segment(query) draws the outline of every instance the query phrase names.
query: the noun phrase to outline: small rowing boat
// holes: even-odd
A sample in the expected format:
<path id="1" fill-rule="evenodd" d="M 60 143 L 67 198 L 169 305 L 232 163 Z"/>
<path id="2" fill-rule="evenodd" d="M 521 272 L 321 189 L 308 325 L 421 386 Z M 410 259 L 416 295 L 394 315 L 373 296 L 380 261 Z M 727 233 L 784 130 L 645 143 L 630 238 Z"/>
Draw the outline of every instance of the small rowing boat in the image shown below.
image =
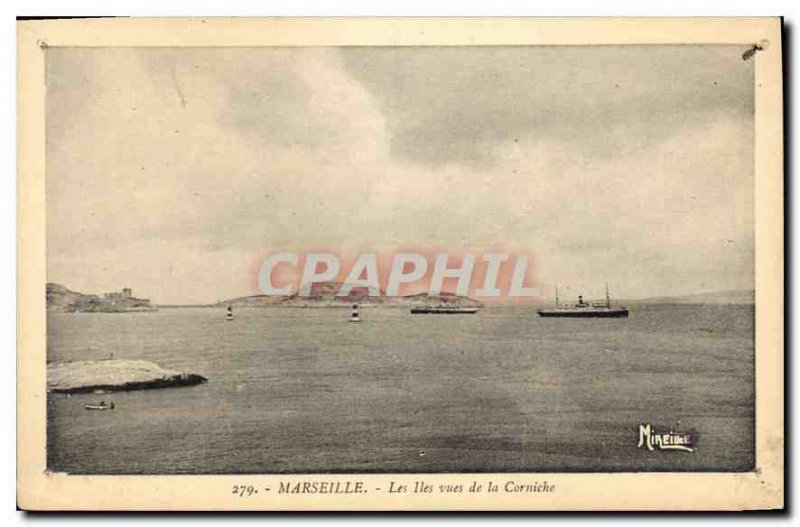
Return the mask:
<path id="1" fill-rule="evenodd" d="M 83 406 L 87 410 L 114 410 L 115 406 L 113 402 L 107 404 L 103 401 L 99 404 L 88 404 Z"/>

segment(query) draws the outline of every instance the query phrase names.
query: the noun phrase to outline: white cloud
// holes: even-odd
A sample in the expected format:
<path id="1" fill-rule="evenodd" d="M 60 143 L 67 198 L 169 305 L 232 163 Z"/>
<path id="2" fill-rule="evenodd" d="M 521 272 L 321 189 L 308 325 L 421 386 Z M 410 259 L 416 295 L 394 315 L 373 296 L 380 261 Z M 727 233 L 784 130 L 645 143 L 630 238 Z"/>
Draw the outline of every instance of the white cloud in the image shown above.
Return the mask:
<path id="1" fill-rule="evenodd" d="M 752 136 L 746 110 L 722 96 L 720 104 L 704 109 L 693 103 L 655 128 L 638 120 L 616 120 L 600 131 L 580 129 L 580 113 L 594 106 L 597 116 L 608 115 L 609 91 L 587 97 L 565 122 L 551 119 L 581 95 L 573 89 L 559 99 L 558 82 L 548 84 L 546 101 L 555 107 L 547 125 L 527 109 L 511 120 L 496 98 L 481 107 L 479 100 L 464 103 L 477 74 L 445 68 L 433 52 L 423 67 L 413 61 L 396 63 L 401 76 L 388 79 L 409 87 L 400 106 L 374 82 L 353 73 L 352 57 L 335 49 L 66 49 L 48 50 L 48 279 L 88 292 L 130 286 L 160 302 L 201 302 L 256 292 L 258 266 L 268 253 L 299 250 L 365 251 L 413 246 L 444 249 L 504 247 L 534 253 L 541 280 L 592 287 L 611 280 L 622 297 L 752 286 Z M 444 115 L 497 117 L 485 134 L 478 125 L 452 128 L 445 121 L 428 131 L 398 123 L 398 119 L 420 119 L 427 111 L 430 121 Z M 715 49 L 709 58 L 693 50 L 689 74 L 678 93 L 692 93 L 694 82 L 713 82 L 714 75 L 703 70 L 719 53 Z M 361 51 L 361 68 L 374 57 L 374 75 L 387 66 L 383 52 Z M 535 86 L 504 86 L 503 98 L 530 91 L 536 100 Z M 617 155 L 596 149 L 629 141 L 637 146 Z M 449 76 L 461 81 L 459 98 L 440 88 Z M 450 142 L 459 143 L 435 162 L 426 153 Z M 420 130 L 419 138 L 398 148 L 397 134 Z M 639 77 L 621 64 L 613 71 L 632 84 Z M 613 80 L 608 71 L 581 71 L 583 77 Z M 423 148 L 419 163 L 409 159 L 409 144 Z M 647 88 L 633 86 L 633 95 L 654 90 L 651 79 L 643 79 Z M 738 94 L 753 89 L 736 83 L 725 89 Z M 515 55 L 490 69 L 502 74 Z M 480 133 L 471 143 L 462 134 L 471 128 Z M 464 154 L 465 147 L 486 149 L 479 156 Z M 648 115 L 649 102 L 632 114 Z M 496 129 L 506 121 L 514 130 Z M 521 82 L 518 73 L 504 80 Z M 624 104 L 636 106 L 637 95 Z"/>

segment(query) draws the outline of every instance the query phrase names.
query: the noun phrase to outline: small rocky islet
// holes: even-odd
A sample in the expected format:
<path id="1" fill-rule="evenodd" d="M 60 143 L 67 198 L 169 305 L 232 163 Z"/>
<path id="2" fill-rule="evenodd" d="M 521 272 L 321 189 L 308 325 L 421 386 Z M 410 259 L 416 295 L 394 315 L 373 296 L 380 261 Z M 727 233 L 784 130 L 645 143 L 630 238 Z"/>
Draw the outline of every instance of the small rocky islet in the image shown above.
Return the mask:
<path id="1" fill-rule="evenodd" d="M 113 392 L 165 388 L 196 385 L 207 382 L 207 378 L 197 374 L 165 369 L 155 363 L 139 360 L 121 360 L 110 359 L 94 361 L 81 361 L 50 363 L 47 367 L 47 391 L 51 393 L 92 393 L 98 391 Z"/>

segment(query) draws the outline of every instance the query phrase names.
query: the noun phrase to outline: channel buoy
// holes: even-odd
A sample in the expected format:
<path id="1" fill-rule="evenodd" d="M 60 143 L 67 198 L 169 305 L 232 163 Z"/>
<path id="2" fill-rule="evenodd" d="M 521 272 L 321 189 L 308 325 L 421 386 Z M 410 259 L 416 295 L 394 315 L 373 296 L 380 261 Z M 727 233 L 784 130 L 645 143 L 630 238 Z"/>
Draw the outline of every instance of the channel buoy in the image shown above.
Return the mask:
<path id="1" fill-rule="evenodd" d="M 360 322 L 359 314 L 358 309 L 358 304 L 353 304 L 351 318 L 348 320 L 351 322 Z"/>
<path id="2" fill-rule="evenodd" d="M 233 316 L 232 306 L 228 306 L 227 309 L 226 321 L 230 321 L 234 320 L 234 314 Z"/>

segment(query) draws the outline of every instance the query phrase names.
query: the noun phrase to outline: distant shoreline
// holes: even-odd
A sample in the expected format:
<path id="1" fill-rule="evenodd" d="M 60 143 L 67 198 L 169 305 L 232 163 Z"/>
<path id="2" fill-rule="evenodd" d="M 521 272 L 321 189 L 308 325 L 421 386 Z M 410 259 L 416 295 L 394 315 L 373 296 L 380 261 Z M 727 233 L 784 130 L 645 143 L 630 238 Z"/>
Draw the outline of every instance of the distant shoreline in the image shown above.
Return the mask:
<path id="1" fill-rule="evenodd" d="M 703 302 L 681 301 L 655 301 L 647 299 L 638 299 L 636 300 L 620 300 L 618 304 L 641 306 L 647 305 L 658 306 L 672 305 L 677 306 L 717 305 L 721 306 L 742 305 L 754 305 L 756 302 Z M 287 305 L 278 303 L 269 305 L 234 306 L 238 309 L 254 310 L 275 308 L 280 309 L 349 309 L 351 304 L 331 305 Z M 487 310 L 510 308 L 529 308 L 533 309 L 551 305 L 551 303 L 524 304 L 520 303 L 485 303 L 481 309 Z M 225 309 L 226 305 L 214 304 L 189 304 L 185 305 L 156 305 L 160 309 Z M 394 304 L 366 304 L 359 304 L 359 308 L 402 309 L 408 309 L 411 307 Z"/>
<path id="2" fill-rule="evenodd" d="M 160 309 L 221 308 L 231 307 L 235 309 L 287 308 L 302 309 L 336 309 L 351 308 L 354 303 L 361 308 L 375 307 L 401 309 L 434 304 L 481 308 L 528 307 L 534 308 L 555 305 L 554 298 L 540 299 L 536 302 L 483 302 L 470 297 L 446 293 L 432 294 L 425 292 L 402 296 L 387 296 L 381 291 L 378 295 L 368 294 L 365 290 L 347 297 L 336 296 L 341 284 L 337 282 L 323 282 L 316 285 L 310 296 L 301 296 L 297 294 L 286 296 L 253 295 L 229 299 L 212 303 L 184 304 L 167 303 L 163 304 L 152 303 L 145 299 L 125 298 L 112 302 L 95 295 L 88 295 L 70 290 L 63 285 L 47 283 L 47 309 L 68 312 L 103 312 L 107 313 L 150 312 Z M 730 290 L 723 291 L 632 299 L 614 299 L 614 304 L 647 305 L 755 305 L 755 290 Z M 127 293 L 130 297 L 130 289 L 123 289 Z M 562 295 L 562 301 L 570 301 Z"/>

